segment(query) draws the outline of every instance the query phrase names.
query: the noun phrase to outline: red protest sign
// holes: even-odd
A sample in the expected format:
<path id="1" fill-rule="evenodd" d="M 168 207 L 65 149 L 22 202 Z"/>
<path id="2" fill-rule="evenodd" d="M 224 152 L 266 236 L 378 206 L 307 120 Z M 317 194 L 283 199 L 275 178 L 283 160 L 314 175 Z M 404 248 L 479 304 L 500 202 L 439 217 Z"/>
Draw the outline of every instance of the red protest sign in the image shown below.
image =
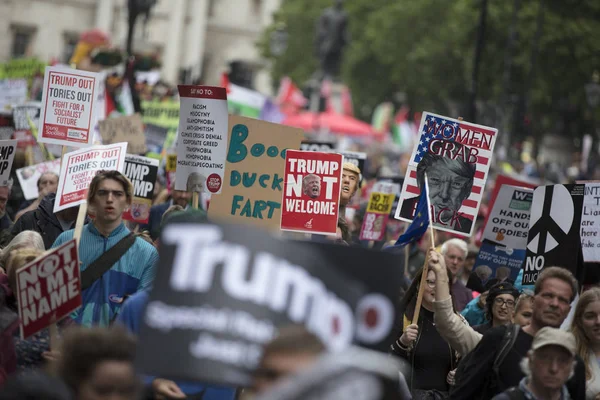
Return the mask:
<path id="1" fill-rule="evenodd" d="M 282 230 L 325 234 L 336 234 L 338 218 L 343 156 L 335 153 L 312 152 L 292 150 L 286 150 L 286 158 L 285 175 L 282 206 L 282 213 L 280 226 Z"/>
<path id="2" fill-rule="evenodd" d="M 20 324 L 21 338 L 27 338 L 56 322 L 73 312 L 82 305 L 80 274 L 76 241 L 71 240 L 41 258 L 37 259 L 16 271 L 16 277 L 18 304 L 18 310 L 20 317 Z"/>

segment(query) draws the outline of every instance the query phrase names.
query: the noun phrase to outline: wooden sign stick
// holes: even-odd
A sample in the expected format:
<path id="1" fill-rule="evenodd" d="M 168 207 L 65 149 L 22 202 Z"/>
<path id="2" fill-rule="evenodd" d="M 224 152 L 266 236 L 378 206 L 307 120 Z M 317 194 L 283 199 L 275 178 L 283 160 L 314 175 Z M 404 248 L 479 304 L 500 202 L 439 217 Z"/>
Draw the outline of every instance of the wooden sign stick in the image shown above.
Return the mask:
<path id="1" fill-rule="evenodd" d="M 192 208 L 194 209 L 198 209 L 199 203 L 199 193 L 197 192 L 193 192 L 192 195 Z"/>

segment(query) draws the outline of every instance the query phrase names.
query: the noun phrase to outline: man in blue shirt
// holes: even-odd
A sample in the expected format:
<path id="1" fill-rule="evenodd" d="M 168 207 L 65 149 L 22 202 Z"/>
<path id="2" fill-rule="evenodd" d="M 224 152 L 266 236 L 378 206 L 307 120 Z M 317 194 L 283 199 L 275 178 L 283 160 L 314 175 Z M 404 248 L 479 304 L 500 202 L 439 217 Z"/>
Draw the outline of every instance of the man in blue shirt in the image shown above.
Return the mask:
<path id="1" fill-rule="evenodd" d="M 154 246 L 140 238 L 136 238 L 134 244 L 98 279 L 88 288 L 82 291 L 82 307 L 73 314 L 73 318 L 80 324 L 86 326 L 108 326 L 119 312 L 125 296 L 130 295 L 150 287 L 156 274 L 156 264 L 158 260 L 158 254 Z M 101 171 L 93 178 L 88 193 L 88 203 L 95 215 L 95 220 L 83 227 L 79 247 L 79 257 L 81 264 L 81 272 L 130 233 L 122 220 L 122 214 L 131 205 L 133 194 L 131 182 L 118 171 Z M 70 230 L 61 234 L 56 240 L 52 247 L 57 247 L 73 238 L 74 230 Z"/>

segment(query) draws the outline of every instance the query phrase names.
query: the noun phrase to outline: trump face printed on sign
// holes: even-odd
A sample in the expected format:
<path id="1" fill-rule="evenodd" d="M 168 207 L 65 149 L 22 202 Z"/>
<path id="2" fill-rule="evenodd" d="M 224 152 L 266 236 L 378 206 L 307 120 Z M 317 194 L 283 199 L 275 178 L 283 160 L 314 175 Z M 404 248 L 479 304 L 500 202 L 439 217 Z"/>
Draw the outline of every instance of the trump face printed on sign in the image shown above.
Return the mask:
<path id="1" fill-rule="evenodd" d="M 321 180 L 320 176 L 313 174 L 309 174 L 304 177 L 302 182 L 303 190 L 303 194 L 308 196 L 314 199 L 320 197 L 321 187 Z"/>
<path id="2" fill-rule="evenodd" d="M 465 152 L 464 146 L 454 141 L 448 148 L 452 150 L 449 157 L 427 152 L 418 163 L 416 172 L 418 185 L 421 191 L 425 184 L 425 175 L 427 175 L 429 187 L 429 194 L 434 225 L 441 225 L 453 228 L 462 232 L 471 232 L 472 220 L 461 215 L 459 211 L 463 202 L 470 196 L 476 169 L 474 164 L 466 161 L 459 155 Z M 408 200 L 402 205 L 401 216 L 412 219 L 412 213 L 418 199 L 418 195 L 414 201 Z"/>

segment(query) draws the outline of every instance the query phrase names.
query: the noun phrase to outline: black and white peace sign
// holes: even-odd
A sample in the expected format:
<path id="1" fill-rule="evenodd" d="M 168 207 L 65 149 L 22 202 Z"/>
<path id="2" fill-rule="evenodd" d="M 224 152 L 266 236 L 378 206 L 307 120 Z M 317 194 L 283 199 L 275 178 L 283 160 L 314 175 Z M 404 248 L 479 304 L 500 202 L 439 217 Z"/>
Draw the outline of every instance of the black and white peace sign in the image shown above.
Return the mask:
<path id="1" fill-rule="evenodd" d="M 568 233 L 573 223 L 574 211 L 574 206 L 573 201 L 568 189 L 562 185 L 540 186 L 534 190 L 534 194 L 530 218 L 530 228 L 528 236 L 530 238 L 527 248 L 532 252 L 536 254 L 543 254 L 552 250 L 567 238 Z"/>

